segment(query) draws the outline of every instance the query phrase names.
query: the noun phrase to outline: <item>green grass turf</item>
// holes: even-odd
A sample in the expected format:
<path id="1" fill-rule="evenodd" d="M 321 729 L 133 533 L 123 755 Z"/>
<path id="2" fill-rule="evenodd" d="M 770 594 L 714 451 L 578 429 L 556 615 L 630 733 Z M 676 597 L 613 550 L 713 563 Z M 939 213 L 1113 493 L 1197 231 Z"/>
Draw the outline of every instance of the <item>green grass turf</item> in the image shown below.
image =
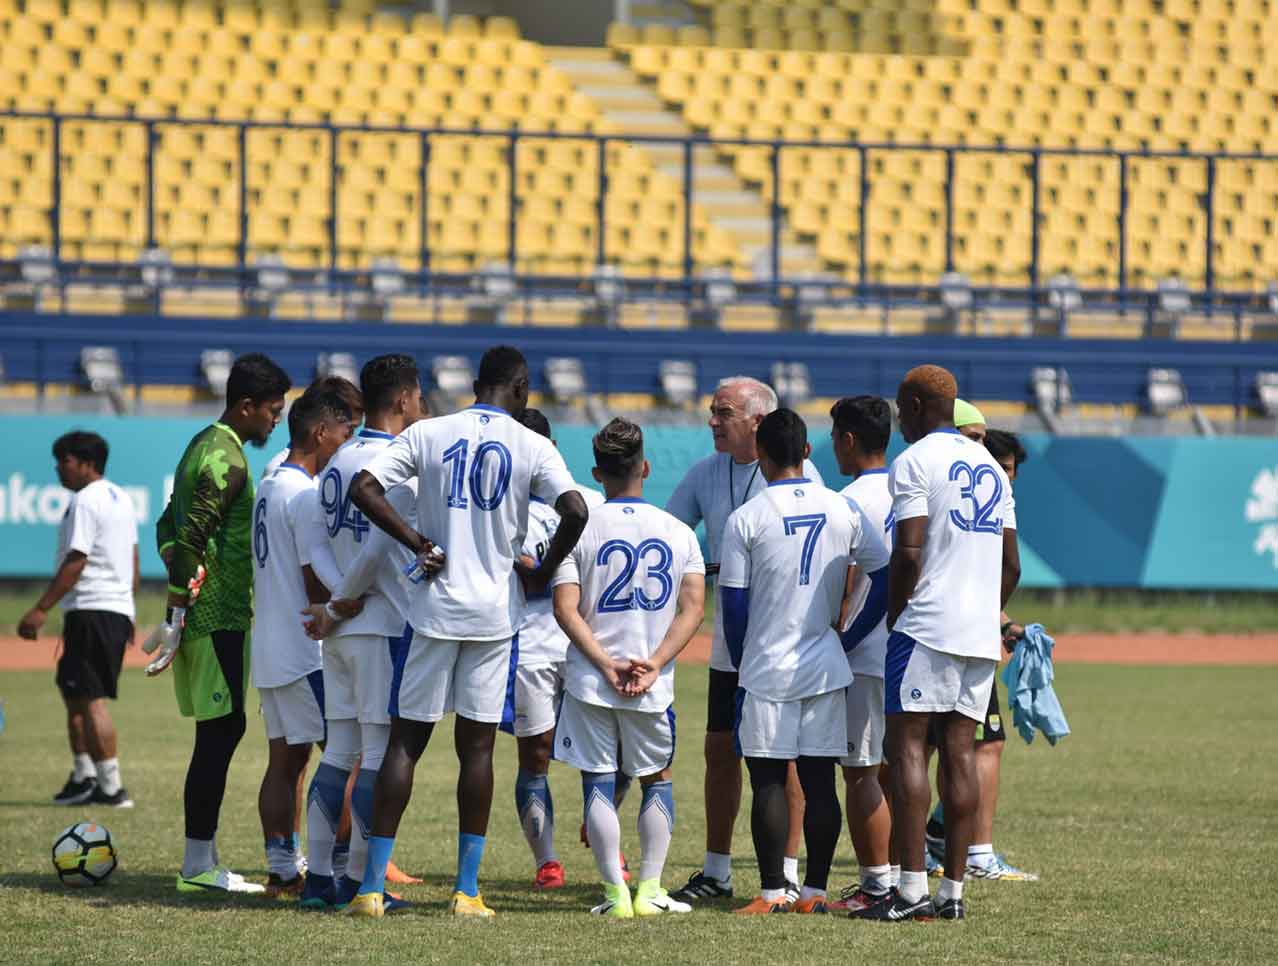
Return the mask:
<path id="1" fill-rule="evenodd" d="M 1057 747 L 1008 741 L 996 845 L 1017 863 L 1043 873 L 1041 884 L 972 882 L 967 923 L 890 926 L 827 918 L 735 918 L 721 907 L 658 922 L 599 922 L 585 913 L 598 896 L 592 861 L 577 841 L 581 794 L 574 774 L 556 764 L 552 773 L 569 887 L 541 896 L 530 890 L 531 862 L 513 815 L 514 742 L 499 735 L 496 798 L 481 884 L 499 919 L 492 923 L 453 921 L 445 915 L 455 851 L 454 762 L 446 724 L 424 756 L 395 856 L 402 867 L 426 875 L 427 883 L 402 890 L 419 905 L 411 914 L 377 923 L 296 912 L 285 900 L 178 898 L 172 880 L 181 855 L 181 790 L 192 730 L 174 711 L 170 683 L 127 672 L 114 712 L 121 731 L 123 777 L 139 805 L 131 811 L 56 808 L 47 801 L 68 772 L 60 708 L 48 672 L 0 676 L 9 723 L 0 740 L 0 960 L 6 963 L 558 962 L 703 963 L 1064 963 L 1273 962 L 1278 932 L 1266 901 L 1268 871 L 1278 865 L 1278 702 L 1278 668 L 1119 668 L 1075 665 L 1061 667 L 1057 685 L 1075 733 Z M 675 766 L 678 825 L 664 880 L 673 887 L 699 866 L 702 849 L 700 738 L 703 726 L 704 669 L 680 669 L 678 700 L 680 744 Z M 255 803 L 266 748 L 253 697 L 250 729 L 231 771 L 220 837 L 222 857 L 238 870 L 261 878 L 263 862 Z M 108 823 L 119 844 L 123 864 L 106 887 L 73 892 L 57 883 L 47 851 L 60 828 L 89 817 Z M 749 897 L 758 886 L 748 832 L 748 791 L 736 837 L 735 875 L 739 894 Z M 856 866 L 845 834 L 831 885 L 852 881 Z M 626 854 L 638 859 L 634 794 L 622 816 Z"/>
<path id="2" fill-rule="evenodd" d="M 1015 596 L 1008 610 L 1018 622 L 1041 622 L 1054 634 L 1066 633 L 1151 631 L 1235 634 L 1278 632 L 1278 595 L 1258 592 L 1218 593 L 1111 590 L 1078 590 L 1063 591 L 1021 590 Z M 0 583 L 0 635 L 15 634 L 18 621 L 43 590 L 43 585 L 24 583 Z M 139 626 L 147 627 L 163 619 L 164 593 L 162 585 L 146 584 L 137 597 Z M 51 611 L 43 633 L 58 634 L 61 626 L 61 610 Z M 714 600 L 707 600 L 707 626 L 712 618 Z"/>

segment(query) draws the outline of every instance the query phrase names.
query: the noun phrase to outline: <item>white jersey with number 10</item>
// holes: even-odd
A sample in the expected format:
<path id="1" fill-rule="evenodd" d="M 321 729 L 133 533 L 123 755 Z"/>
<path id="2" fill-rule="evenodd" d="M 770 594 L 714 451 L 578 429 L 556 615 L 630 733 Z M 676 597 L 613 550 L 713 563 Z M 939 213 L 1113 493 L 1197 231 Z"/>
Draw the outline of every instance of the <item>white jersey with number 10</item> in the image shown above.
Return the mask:
<path id="1" fill-rule="evenodd" d="M 578 488 L 553 442 L 521 425 L 501 408 L 476 404 L 458 413 L 415 423 L 386 446 L 366 468 L 387 490 L 416 477 L 418 484 L 418 531 L 443 549 L 447 560 L 441 572 L 410 595 L 410 623 L 420 635 L 452 641 L 495 641 L 512 638 L 519 616 L 517 595 L 512 604 L 513 564 L 521 549 L 528 526 L 530 494 L 552 506 L 564 492 Z"/>

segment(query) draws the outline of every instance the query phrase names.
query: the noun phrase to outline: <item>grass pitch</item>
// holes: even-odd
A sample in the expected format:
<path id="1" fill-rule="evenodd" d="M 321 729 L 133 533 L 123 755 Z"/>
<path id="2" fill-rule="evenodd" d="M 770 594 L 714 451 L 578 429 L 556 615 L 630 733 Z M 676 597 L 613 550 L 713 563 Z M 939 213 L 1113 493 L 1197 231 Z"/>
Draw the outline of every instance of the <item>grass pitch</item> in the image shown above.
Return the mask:
<path id="1" fill-rule="evenodd" d="M 394 856 L 401 866 L 426 877 L 426 884 L 403 890 L 418 906 L 410 914 L 376 923 L 298 912 L 285 900 L 180 898 L 172 887 L 182 844 L 181 790 L 192 727 L 175 714 L 170 684 L 126 671 L 114 713 L 120 730 L 123 777 L 138 805 L 130 811 L 54 807 L 49 801 L 69 770 L 61 710 L 50 672 L 0 675 L 8 727 L 0 737 L 0 961 L 7 963 L 81 963 L 482 962 L 778 963 L 803 962 L 1090 963 L 1273 963 L 1278 931 L 1264 898 L 1268 871 L 1278 865 L 1278 702 L 1278 668 L 1126 668 L 1072 665 L 1061 668 L 1057 685 L 1075 733 L 1055 748 L 1009 739 L 995 845 L 1017 863 L 1043 873 L 1039 884 L 976 882 L 967 887 L 970 918 L 966 923 L 889 926 L 813 916 L 740 920 L 720 906 L 671 921 L 599 922 L 585 912 L 599 894 L 590 855 L 577 843 L 581 788 L 575 774 L 556 764 L 551 773 L 569 887 L 547 895 L 533 894 L 531 862 L 513 810 L 514 745 L 499 735 L 496 800 L 480 885 L 499 917 L 495 923 L 455 922 L 446 916 L 455 852 L 454 761 L 447 722 L 425 754 Z M 679 736 L 675 784 L 679 820 L 664 881 L 674 887 L 699 865 L 702 851 L 700 739 L 704 724 L 705 669 L 685 666 L 679 671 Z M 264 878 L 256 795 L 265 760 L 265 741 L 253 696 L 250 729 L 233 765 L 219 839 L 222 855 L 237 871 Z M 74 891 L 58 884 L 48 852 L 59 829 L 88 817 L 107 823 L 121 849 L 121 867 L 102 888 Z M 735 876 L 739 895 L 748 898 L 758 886 L 748 833 L 748 790 L 736 836 Z M 831 885 L 837 887 L 855 878 L 855 863 L 845 834 Z M 634 794 L 621 816 L 627 855 L 638 858 Z"/>

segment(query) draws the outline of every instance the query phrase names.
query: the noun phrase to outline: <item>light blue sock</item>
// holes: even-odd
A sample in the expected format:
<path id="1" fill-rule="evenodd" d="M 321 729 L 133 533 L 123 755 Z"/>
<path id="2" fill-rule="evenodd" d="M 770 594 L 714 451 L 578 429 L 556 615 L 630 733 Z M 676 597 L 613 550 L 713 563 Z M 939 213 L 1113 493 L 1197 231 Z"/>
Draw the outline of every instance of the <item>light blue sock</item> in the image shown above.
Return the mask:
<path id="1" fill-rule="evenodd" d="M 459 833 L 458 842 L 458 870 L 454 890 L 471 897 L 477 896 L 479 891 L 477 882 L 479 868 L 481 863 L 487 837 L 468 833 Z"/>
<path id="2" fill-rule="evenodd" d="M 944 816 L 943 803 L 938 801 L 930 817 L 930 819 L 944 825 Z"/>
<path id="3" fill-rule="evenodd" d="M 387 867 L 390 860 L 394 844 L 394 837 L 371 835 L 368 840 L 368 854 L 359 894 L 382 894 L 385 890 L 385 879 Z"/>

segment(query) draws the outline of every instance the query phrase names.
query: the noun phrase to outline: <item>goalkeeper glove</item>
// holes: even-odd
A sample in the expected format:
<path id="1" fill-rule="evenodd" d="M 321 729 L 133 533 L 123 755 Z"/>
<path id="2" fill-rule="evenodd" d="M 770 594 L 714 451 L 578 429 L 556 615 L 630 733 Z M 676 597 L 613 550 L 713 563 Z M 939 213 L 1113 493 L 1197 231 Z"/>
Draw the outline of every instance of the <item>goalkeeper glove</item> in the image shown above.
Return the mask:
<path id="1" fill-rule="evenodd" d="M 164 671 L 173 661 L 180 643 L 185 620 L 186 608 L 169 607 L 167 611 L 165 622 L 158 627 L 143 645 L 142 649 L 146 654 L 156 654 L 145 670 L 146 676 L 155 676 Z"/>

